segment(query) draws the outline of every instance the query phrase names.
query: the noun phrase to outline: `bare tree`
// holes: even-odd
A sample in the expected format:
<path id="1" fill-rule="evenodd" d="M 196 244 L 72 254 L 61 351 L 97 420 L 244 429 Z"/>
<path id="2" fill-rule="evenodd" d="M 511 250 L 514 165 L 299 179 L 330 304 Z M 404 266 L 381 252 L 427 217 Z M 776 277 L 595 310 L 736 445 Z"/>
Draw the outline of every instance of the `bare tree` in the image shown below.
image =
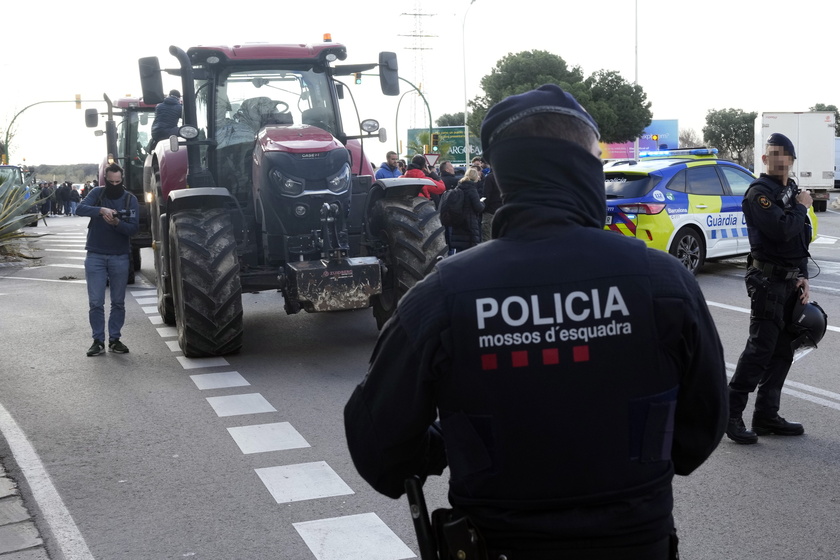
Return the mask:
<path id="1" fill-rule="evenodd" d="M 680 149 L 681 148 L 699 147 L 703 145 L 702 139 L 698 133 L 692 128 L 680 129 L 678 139 Z"/>

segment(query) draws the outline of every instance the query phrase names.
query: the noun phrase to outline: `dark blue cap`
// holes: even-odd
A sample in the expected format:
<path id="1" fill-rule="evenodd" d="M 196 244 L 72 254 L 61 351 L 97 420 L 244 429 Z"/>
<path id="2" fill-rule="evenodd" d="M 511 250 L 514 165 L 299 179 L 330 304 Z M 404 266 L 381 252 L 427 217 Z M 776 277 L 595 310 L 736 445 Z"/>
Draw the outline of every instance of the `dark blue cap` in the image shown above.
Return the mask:
<path id="1" fill-rule="evenodd" d="M 481 140 L 484 158 L 488 158 L 492 143 L 500 132 L 515 122 L 532 115 L 542 113 L 556 113 L 568 115 L 579 119 L 593 130 L 596 138 L 600 138 L 599 129 L 594 119 L 577 101 L 573 96 L 554 84 L 546 84 L 537 89 L 520 94 L 507 97 L 489 110 L 482 124 L 481 131 Z"/>
<path id="2" fill-rule="evenodd" d="M 787 153 L 796 159 L 796 155 L 792 141 L 786 136 L 780 133 L 773 133 L 767 140 L 767 145 L 783 147 Z"/>

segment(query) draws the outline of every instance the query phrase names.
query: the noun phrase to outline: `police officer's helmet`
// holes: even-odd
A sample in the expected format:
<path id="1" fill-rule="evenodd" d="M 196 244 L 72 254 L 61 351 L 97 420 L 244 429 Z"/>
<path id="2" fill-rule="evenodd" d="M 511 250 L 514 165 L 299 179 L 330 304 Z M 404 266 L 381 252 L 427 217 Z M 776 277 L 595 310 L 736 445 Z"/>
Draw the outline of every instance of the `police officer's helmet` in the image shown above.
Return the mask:
<path id="1" fill-rule="evenodd" d="M 818 303 L 812 301 L 804 305 L 797 297 L 792 314 L 790 323 L 788 329 L 795 337 L 792 343 L 792 348 L 794 351 L 800 348 L 816 347 L 823 337 L 827 329 L 827 315 Z"/>

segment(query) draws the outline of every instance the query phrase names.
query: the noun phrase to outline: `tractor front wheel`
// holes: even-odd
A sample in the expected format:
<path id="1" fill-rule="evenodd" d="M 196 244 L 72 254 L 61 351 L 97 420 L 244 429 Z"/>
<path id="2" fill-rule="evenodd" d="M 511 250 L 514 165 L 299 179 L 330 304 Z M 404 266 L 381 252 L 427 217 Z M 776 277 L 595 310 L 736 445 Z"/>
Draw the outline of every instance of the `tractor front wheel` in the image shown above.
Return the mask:
<path id="1" fill-rule="evenodd" d="M 170 254 L 174 308 L 180 346 L 186 357 L 217 356 L 237 352 L 242 347 L 243 331 L 243 317 L 238 259 L 232 223 L 228 211 L 222 208 L 180 211 L 171 217 L 169 232 Z"/>
<path id="2" fill-rule="evenodd" d="M 393 314 L 400 299 L 407 291 L 430 272 L 438 260 L 446 255 L 447 249 L 444 237 L 444 229 L 441 225 L 433 202 L 425 197 L 404 197 L 384 198 L 376 202 L 371 215 L 371 231 L 387 248 L 387 254 L 384 258 L 387 268 L 382 280 L 383 292 L 372 298 L 373 313 L 380 330 Z"/>

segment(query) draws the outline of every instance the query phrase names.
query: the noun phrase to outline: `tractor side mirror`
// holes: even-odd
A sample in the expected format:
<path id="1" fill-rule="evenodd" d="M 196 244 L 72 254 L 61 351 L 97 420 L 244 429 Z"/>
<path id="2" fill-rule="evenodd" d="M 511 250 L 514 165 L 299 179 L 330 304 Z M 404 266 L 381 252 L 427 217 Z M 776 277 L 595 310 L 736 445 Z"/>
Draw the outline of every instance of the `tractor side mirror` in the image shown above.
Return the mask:
<path id="1" fill-rule="evenodd" d="M 85 110 L 85 123 L 88 128 L 96 128 L 98 125 L 98 113 L 96 109 L 90 108 Z"/>
<path id="2" fill-rule="evenodd" d="M 395 96 L 400 94 L 399 85 L 398 66 L 396 53 L 392 52 L 380 52 L 379 57 L 379 67 L 380 83 L 383 94 L 390 96 Z"/>
<path id="3" fill-rule="evenodd" d="M 145 57 L 139 59 L 139 69 L 143 99 L 146 104 L 155 105 L 164 101 L 164 94 L 159 61 L 157 57 Z"/>

